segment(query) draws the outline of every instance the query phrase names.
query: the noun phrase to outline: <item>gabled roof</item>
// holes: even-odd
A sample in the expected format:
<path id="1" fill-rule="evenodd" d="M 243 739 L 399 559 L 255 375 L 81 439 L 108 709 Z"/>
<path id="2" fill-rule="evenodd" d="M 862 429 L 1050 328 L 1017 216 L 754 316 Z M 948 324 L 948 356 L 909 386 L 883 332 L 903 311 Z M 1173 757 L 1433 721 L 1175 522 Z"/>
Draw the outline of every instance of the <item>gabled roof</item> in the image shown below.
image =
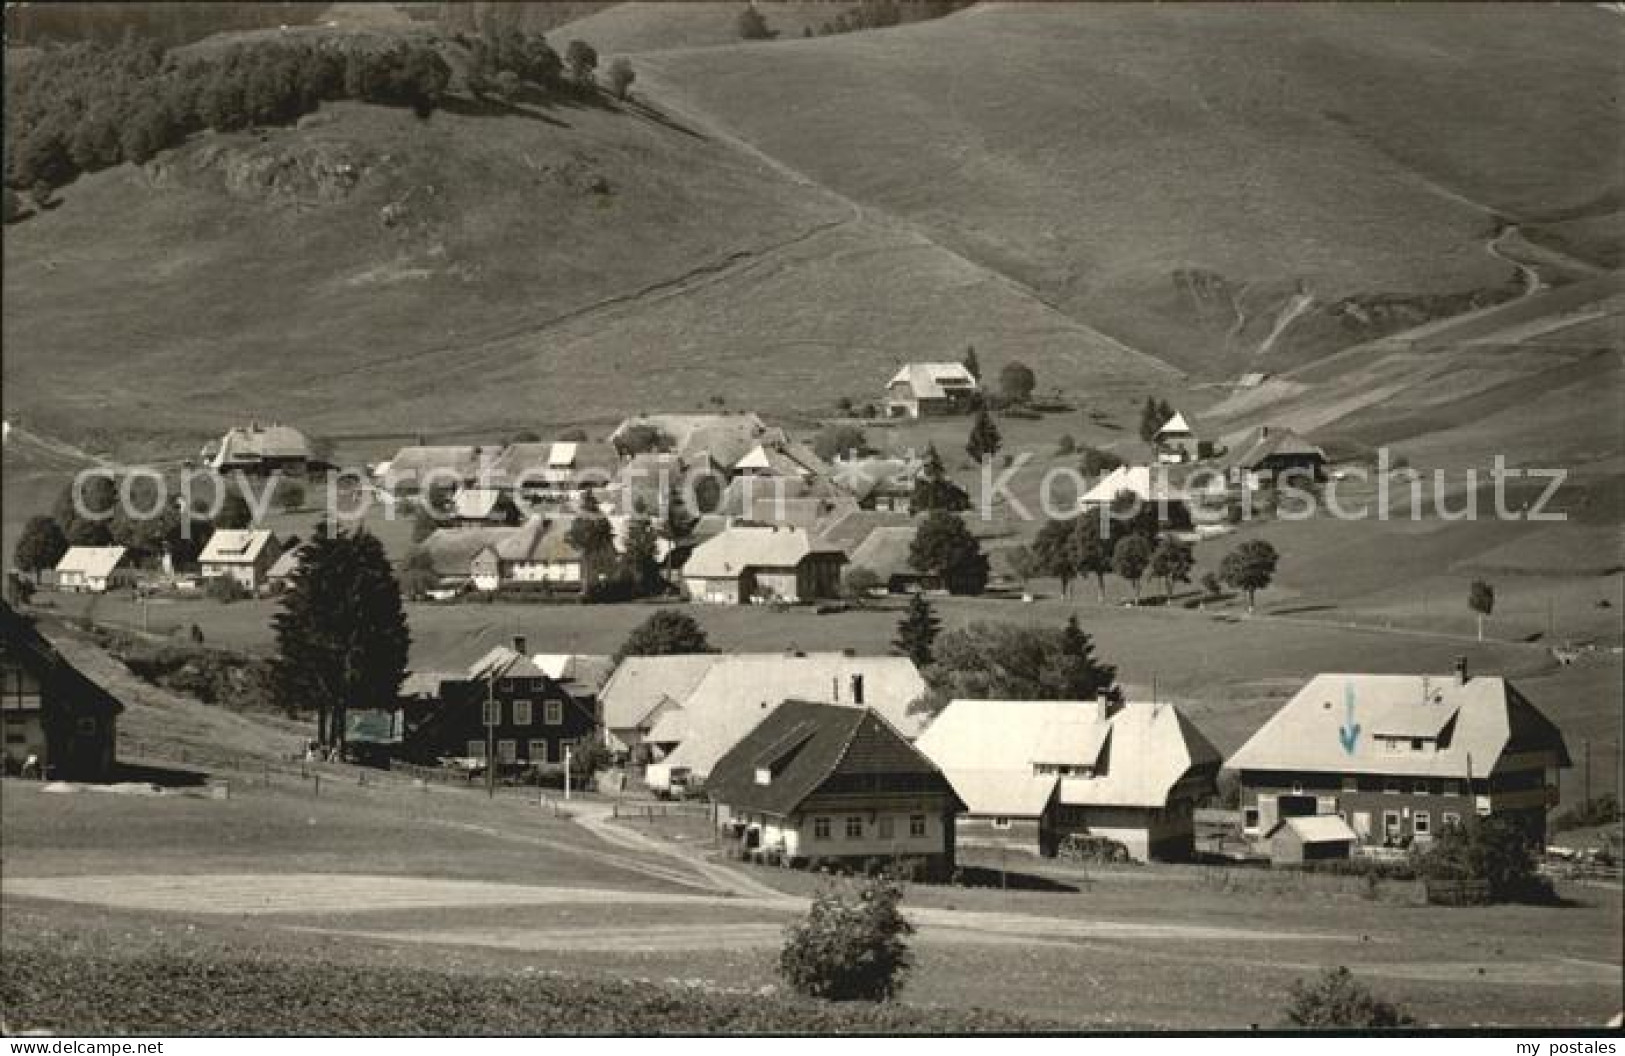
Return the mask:
<path id="1" fill-rule="evenodd" d="M 919 730 L 920 718 L 909 713 L 909 704 L 923 696 L 927 688 L 915 665 L 907 657 L 855 656 L 834 652 L 796 655 L 780 653 L 732 654 L 718 657 L 679 704 L 681 709 L 662 716 L 654 732 L 677 730 L 676 735 L 663 739 L 680 742 L 664 762 L 705 775 L 718 758 L 777 704 L 792 699 L 854 704 L 853 675 L 863 678 L 863 704 L 876 709 L 907 736 Z"/>
<path id="2" fill-rule="evenodd" d="M 636 416 L 625 419 L 610 436 L 611 443 L 618 440 L 627 430 L 637 425 L 652 425 L 673 440 L 672 452 L 684 455 L 706 454 L 720 466 L 732 466 L 762 438 L 783 437 L 782 431 L 770 429 L 755 413 L 736 414 L 661 414 Z"/>
<path id="3" fill-rule="evenodd" d="M 466 676 L 469 680 L 482 681 L 491 678 L 529 678 L 546 677 L 546 673 L 526 655 L 519 653 L 510 647 L 504 645 L 493 648 L 468 667 Z"/>
<path id="4" fill-rule="evenodd" d="M 497 547 L 513 534 L 525 530 L 521 527 L 462 527 L 437 529 L 423 540 L 419 547 L 429 556 L 434 572 L 441 577 L 467 577 L 470 573 L 470 563 L 484 549 Z"/>
<path id="5" fill-rule="evenodd" d="M 736 471 L 764 471 L 783 477 L 807 477 L 828 479 L 832 468 L 807 445 L 789 440 L 758 442 L 732 465 Z"/>
<path id="6" fill-rule="evenodd" d="M 821 520 L 814 528 L 814 536 L 819 544 L 840 549 L 850 555 L 876 528 L 887 527 L 892 528 L 909 527 L 915 524 L 915 519 L 906 513 L 881 510 L 843 509 Z"/>
<path id="7" fill-rule="evenodd" d="M 821 521 L 858 508 L 856 499 L 844 490 L 825 480 L 817 479 L 809 482 L 793 476 L 759 477 L 743 475 L 730 482 L 722 491 L 714 513 L 759 524 L 812 528 Z"/>
<path id="8" fill-rule="evenodd" d="M 901 733 L 872 708 L 788 699 L 773 709 L 718 759 L 706 778 L 707 795 L 735 811 L 756 811 L 782 816 L 792 814 L 831 779 L 850 775 L 862 778 L 899 777 L 925 779 L 925 785 L 938 784 L 937 790 L 952 797 L 953 791 L 936 767 L 908 743 Z M 771 775 L 766 785 L 757 780 L 759 769 Z"/>
<path id="9" fill-rule="evenodd" d="M 1167 437 L 1185 437 L 1193 435 L 1195 431 L 1183 413 L 1176 412 L 1157 430 L 1156 439 Z"/>
<path id="10" fill-rule="evenodd" d="M 426 482 L 451 486 L 463 481 L 478 480 L 482 471 L 489 472 L 498 454 L 495 448 L 466 445 L 443 446 L 406 446 L 397 451 L 380 473 L 382 486 L 389 490 L 409 482 L 420 487 Z"/>
<path id="11" fill-rule="evenodd" d="M 245 427 L 230 428 L 219 442 L 211 461 L 217 467 L 239 461 L 257 461 L 265 459 L 308 460 L 311 456 L 311 447 L 306 437 L 299 430 L 283 425 L 260 426 L 256 423 Z"/>
<path id="12" fill-rule="evenodd" d="M 814 542 L 805 528 L 735 525 L 695 548 L 683 570 L 686 577 L 711 578 L 731 578 L 753 568 L 793 568 L 809 555 L 823 553 L 844 556 L 839 550 Z"/>
<path id="13" fill-rule="evenodd" d="M 1220 757 L 1210 743 L 1172 705 L 1131 702 L 1111 712 L 1103 701 L 954 700 L 936 718 L 916 742 L 922 751 L 943 768 L 973 814 L 1024 814 L 1015 807 L 1021 802 L 1043 804 L 1043 782 L 1033 782 L 1035 764 L 1094 768 L 1093 778 L 1060 777 L 1062 803 L 1078 805 L 1164 806 L 1171 788 L 1194 766 L 1217 766 Z"/>
<path id="14" fill-rule="evenodd" d="M 866 568 L 876 573 L 884 580 L 897 576 L 916 576 L 924 574 L 910 566 L 909 557 L 917 532 L 917 527 L 912 525 L 903 527 L 878 527 L 872 530 L 864 541 L 850 552 L 849 566 Z"/>
<path id="15" fill-rule="evenodd" d="M 466 676 L 461 672 L 425 671 L 411 671 L 406 674 L 397 693 L 398 698 L 438 698 L 441 693 L 442 683 L 460 681 Z"/>
<path id="16" fill-rule="evenodd" d="M 946 398 L 950 389 L 957 391 L 975 391 L 978 387 L 977 380 L 962 363 L 950 362 L 923 362 L 904 364 L 892 378 L 887 386 L 907 383 L 916 398 Z"/>
<path id="17" fill-rule="evenodd" d="M 1142 465 L 1133 466 L 1124 465 L 1115 468 L 1085 493 L 1079 501 L 1082 506 L 1110 505 L 1121 492 L 1133 493 L 1144 503 L 1183 502 L 1187 499 L 1186 493 L 1162 467 Z"/>
<path id="18" fill-rule="evenodd" d="M 295 546 L 283 551 L 271 565 L 268 569 L 266 575 L 268 579 L 285 579 L 291 576 L 299 567 L 302 562 L 301 552 L 302 548 Z"/>
<path id="19" fill-rule="evenodd" d="M 605 728 L 612 730 L 632 729 L 641 725 L 651 712 L 665 700 L 681 703 L 704 676 L 722 657 L 716 654 L 685 654 L 665 656 L 629 656 L 622 659 L 603 687 L 600 697 Z"/>
<path id="20" fill-rule="evenodd" d="M 0 598 L 0 653 L 15 657 L 50 691 L 44 707 L 64 706 L 69 712 L 94 712 L 118 714 L 124 710 L 119 700 L 69 662 L 55 646 L 41 634 L 32 620 L 16 611 L 8 602 Z"/>
<path id="21" fill-rule="evenodd" d="M 549 677 L 560 682 L 573 682 L 581 687 L 595 691 L 601 690 L 614 667 L 610 657 L 596 654 L 546 654 L 538 653 L 531 656 L 531 661 Z"/>
<path id="22" fill-rule="evenodd" d="M 257 560 L 264 548 L 274 540 L 274 532 L 262 529 L 217 529 L 210 536 L 198 559 L 200 563 L 231 564 L 251 564 Z"/>
<path id="23" fill-rule="evenodd" d="M 832 480 L 860 500 L 878 491 L 896 493 L 910 493 L 923 467 L 923 460 L 916 457 L 884 457 L 876 456 L 845 460 L 838 457 L 832 468 Z"/>
<path id="24" fill-rule="evenodd" d="M 506 498 L 501 490 L 493 488 L 463 487 L 453 495 L 453 511 L 456 518 L 466 520 L 489 520 L 499 513 Z"/>
<path id="25" fill-rule="evenodd" d="M 1323 462 L 1326 458 L 1324 450 L 1291 430 L 1277 427 L 1265 427 L 1257 431 L 1250 442 L 1237 457 L 1231 460 L 1229 464 L 1249 469 L 1257 468 L 1267 457 L 1275 456 L 1319 457 Z"/>
<path id="26" fill-rule="evenodd" d="M 1272 836 L 1284 829 L 1289 829 L 1305 844 L 1336 842 L 1354 843 L 1358 841 L 1358 836 L 1339 814 L 1298 816 L 1281 819 L 1265 836 Z"/>
<path id="27" fill-rule="evenodd" d="M 619 459 L 609 443 L 580 441 L 514 442 L 504 448 L 494 461 L 491 468 L 491 482 L 505 486 L 555 484 L 607 485 L 612 478 Z"/>
<path id="28" fill-rule="evenodd" d="M 1323 674 L 1312 679 L 1270 718 L 1225 764 L 1235 770 L 1302 771 L 1467 778 L 1470 764 L 1474 777 L 1486 777 L 1505 753 L 1553 752 L 1553 765 L 1569 766 L 1568 754 L 1560 731 L 1508 682 L 1497 676 L 1473 676 L 1463 684 L 1455 675 Z M 1409 750 L 1412 738 L 1423 739 L 1423 751 Z"/>
<path id="29" fill-rule="evenodd" d="M 77 573 L 89 578 L 103 578 L 111 574 L 123 561 L 128 551 L 122 546 L 91 547 L 85 546 L 74 546 L 67 550 L 56 566 L 56 573 Z"/>

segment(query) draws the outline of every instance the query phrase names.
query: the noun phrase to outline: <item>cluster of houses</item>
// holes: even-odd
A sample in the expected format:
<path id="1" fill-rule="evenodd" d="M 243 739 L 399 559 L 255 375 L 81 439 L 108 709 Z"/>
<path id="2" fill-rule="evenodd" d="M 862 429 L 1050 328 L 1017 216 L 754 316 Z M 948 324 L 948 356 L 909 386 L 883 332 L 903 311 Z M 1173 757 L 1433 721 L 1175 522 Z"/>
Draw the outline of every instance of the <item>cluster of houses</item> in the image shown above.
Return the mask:
<path id="1" fill-rule="evenodd" d="M 270 529 L 215 529 L 198 555 L 198 580 L 228 579 L 248 594 L 263 594 L 284 589 L 300 561 L 297 547 L 290 547 Z M 105 593 L 112 590 L 137 587 L 149 578 L 133 566 L 130 550 L 123 546 L 71 546 L 63 555 L 46 584 L 68 593 Z"/>
<path id="2" fill-rule="evenodd" d="M 1557 804 L 1555 772 L 1571 764 L 1561 733 L 1515 686 L 1500 677 L 1470 673 L 1464 661 L 1446 675 L 1322 674 L 1311 679 L 1234 753 L 1224 759 L 1180 705 L 1153 700 L 952 700 L 933 716 L 916 709 L 927 688 L 912 660 L 844 651 L 609 657 L 532 652 L 522 636 L 451 669 L 411 671 L 391 705 L 346 714 L 347 743 L 352 756 L 372 762 L 463 763 L 541 773 L 614 766 L 664 795 L 706 795 L 714 805 L 717 826 L 741 851 L 793 864 L 903 856 L 938 874 L 953 867 L 957 847 L 986 845 L 1052 856 L 1072 836 L 1108 841 L 1134 859 L 1187 859 L 1196 851 L 1196 809 L 1213 798 L 1221 766 L 1239 779 L 1239 833 L 1255 854 L 1289 865 L 1427 842 L 1449 827 L 1489 814 L 1512 818 L 1543 843 L 1547 812 Z M 71 666 L 19 613 L 0 608 L 0 703 L 6 767 L 93 781 L 112 770 L 119 702 Z"/>

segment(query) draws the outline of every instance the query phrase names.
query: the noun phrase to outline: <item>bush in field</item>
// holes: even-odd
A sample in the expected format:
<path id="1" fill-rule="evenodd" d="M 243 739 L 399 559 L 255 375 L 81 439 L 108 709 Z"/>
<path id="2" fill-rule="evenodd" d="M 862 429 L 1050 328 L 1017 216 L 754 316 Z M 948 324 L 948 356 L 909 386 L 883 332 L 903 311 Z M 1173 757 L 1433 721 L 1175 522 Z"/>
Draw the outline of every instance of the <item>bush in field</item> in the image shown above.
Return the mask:
<path id="1" fill-rule="evenodd" d="M 628 656 L 676 655 L 714 652 L 703 628 L 690 614 L 673 609 L 663 609 L 656 612 L 631 632 L 615 656 L 616 662 Z"/>
<path id="2" fill-rule="evenodd" d="M 208 579 L 206 587 L 206 593 L 209 598 L 223 604 L 227 604 L 247 598 L 247 591 L 237 580 L 229 576 L 219 576 Z"/>
<path id="3" fill-rule="evenodd" d="M 616 99 L 625 100 L 628 96 L 631 84 L 636 80 L 636 75 L 629 60 L 623 57 L 614 59 L 608 68 L 607 75 L 608 87 Z"/>
<path id="4" fill-rule="evenodd" d="M 890 876 L 878 876 L 863 882 L 853 901 L 828 889 L 817 894 L 805 918 L 789 926 L 779 960 L 780 973 L 796 993 L 833 1001 L 885 1001 L 897 996 L 914 962 L 906 940 L 915 929 L 898 909 L 904 887 Z"/>
<path id="5" fill-rule="evenodd" d="M 1527 832 L 1513 820 L 1502 816 L 1491 816 L 1443 827 L 1426 847 L 1413 850 L 1413 860 L 1417 873 L 1432 886 L 1455 888 L 1453 902 L 1550 902 L 1554 897 L 1549 883 L 1538 874 L 1534 846 Z"/>
<path id="6" fill-rule="evenodd" d="M 837 459 L 866 454 L 872 449 L 862 429 L 850 424 L 835 424 L 824 427 L 813 440 L 813 449 L 820 458 L 832 462 Z"/>
<path id="7" fill-rule="evenodd" d="M 1415 1019 L 1399 1006 L 1377 997 L 1355 979 L 1346 967 L 1339 966 L 1326 972 L 1312 983 L 1297 982 L 1290 987 L 1290 1001 L 1285 1013 L 1285 1026 L 1303 1028 L 1395 1028 L 1415 1025 Z"/>

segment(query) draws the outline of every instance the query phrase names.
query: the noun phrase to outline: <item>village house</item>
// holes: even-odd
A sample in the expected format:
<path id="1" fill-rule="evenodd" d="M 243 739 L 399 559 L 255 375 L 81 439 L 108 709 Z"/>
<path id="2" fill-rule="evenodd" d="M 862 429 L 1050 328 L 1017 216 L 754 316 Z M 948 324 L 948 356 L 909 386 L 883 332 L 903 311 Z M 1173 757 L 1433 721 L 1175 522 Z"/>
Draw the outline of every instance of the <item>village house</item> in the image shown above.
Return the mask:
<path id="1" fill-rule="evenodd" d="M 792 477 L 762 477 L 746 475 L 734 479 L 722 491 L 714 513 L 735 522 L 802 528 L 813 528 L 822 522 L 858 507 L 854 498 L 843 489 L 826 480 L 805 481 Z"/>
<path id="2" fill-rule="evenodd" d="M 887 384 L 885 405 L 887 417 L 917 418 L 957 413 L 968 410 L 979 391 L 979 382 L 963 364 L 951 362 L 923 362 L 904 364 Z"/>
<path id="3" fill-rule="evenodd" d="M 876 527 L 849 553 L 848 574 L 860 568 L 875 573 L 884 591 L 894 594 L 912 593 L 921 590 L 932 591 L 942 589 L 941 578 L 933 573 L 925 572 L 912 567 L 909 558 L 918 530 L 914 525 L 891 527 Z"/>
<path id="4" fill-rule="evenodd" d="M 645 739 L 666 711 L 680 709 L 701 680 L 723 658 L 715 653 L 662 656 L 626 656 L 617 664 L 602 689 L 602 715 L 605 747 L 619 760 L 642 764 L 657 760 L 662 754 L 653 745 L 645 747 Z"/>
<path id="5" fill-rule="evenodd" d="M 463 487 L 456 491 L 452 498 L 452 521 L 457 527 L 511 526 L 517 524 L 521 518 L 520 509 L 506 492 L 498 488 L 484 487 Z"/>
<path id="6" fill-rule="evenodd" d="M 959 843 L 992 845 L 1052 856 L 1068 834 L 1117 841 L 1135 859 L 1183 860 L 1192 856 L 1194 805 L 1213 791 L 1221 756 L 1175 705 L 1137 701 L 1119 705 L 1105 700 L 1041 701 L 953 700 L 928 726 L 915 745 L 942 769 L 967 807 L 959 822 Z"/>
<path id="7" fill-rule="evenodd" d="M 1131 497 L 1140 509 L 1155 509 L 1159 524 L 1176 531 L 1187 529 L 1197 522 L 1206 523 L 1222 519 L 1226 511 L 1226 489 L 1222 477 L 1215 476 L 1213 494 L 1193 493 L 1185 487 L 1176 467 L 1139 465 L 1115 467 L 1092 486 L 1079 500 L 1080 512 L 1099 514 L 1103 511 L 1121 511 L 1121 504 Z"/>
<path id="8" fill-rule="evenodd" d="M 772 602 L 797 603 L 839 596 L 841 567 L 846 563 L 845 553 L 816 543 L 805 528 L 734 525 L 694 549 L 683 568 L 684 589 L 692 600 L 718 604 L 739 604 Z"/>
<path id="9" fill-rule="evenodd" d="M 1325 480 L 1327 460 L 1324 450 L 1289 429 L 1262 425 L 1242 448 L 1241 453 L 1228 461 L 1235 483 L 1253 488 L 1276 485 L 1285 482 L 1319 482 Z"/>
<path id="10" fill-rule="evenodd" d="M 758 443 L 731 465 L 733 476 L 788 478 L 808 483 L 818 480 L 829 480 L 832 468 L 807 445 L 786 439 L 776 439 Z"/>
<path id="11" fill-rule="evenodd" d="M 1244 831 L 1251 840 L 1265 840 L 1282 818 L 1340 815 L 1364 846 L 1402 847 L 1431 840 L 1441 829 L 1475 815 L 1510 816 L 1538 842 L 1545 843 L 1547 810 L 1557 803 L 1556 770 L 1571 763 L 1559 729 L 1504 678 L 1471 674 L 1462 660 L 1455 675 L 1325 674 L 1314 677 L 1225 763 L 1240 776 Z"/>
<path id="12" fill-rule="evenodd" d="M 497 449 L 466 445 L 432 446 L 415 445 L 400 448 L 390 460 L 377 466 L 375 472 L 379 488 L 398 498 L 439 491 L 449 495 L 461 487 L 479 484 L 491 475 L 491 467 L 498 453 Z"/>
<path id="13" fill-rule="evenodd" d="M 68 549 L 55 567 L 56 586 L 59 590 L 84 593 L 103 593 L 112 587 L 134 580 L 134 573 L 127 565 L 128 550 L 121 546 L 75 546 Z"/>
<path id="14" fill-rule="evenodd" d="M 852 495 L 862 510 L 910 512 L 915 484 L 924 465 L 921 459 L 910 457 L 861 457 L 846 459 L 837 456 L 831 470 L 834 481 Z"/>
<path id="15" fill-rule="evenodd" d="M 302 432 L 289 426 L 275 424 L 268 426 L 252 423 L 246 427 L 235 427 L 228 430 L 220 440 L 205 446 L 202 452 L 203 461 L 220 473 L 238 472 L 260 475 L 280 472 L 296 475 L 306 475 L 314 461 L 311 444 Z"/>
<path id="16" fill-rule="evenodd" d="M 216 529 L 210 536 L 198 559 L 200 576 L 205 579 L 223 578 L 233 580 L 247 592 L 256 593 L 269 585 L 271 569 L 283 553 L 282 544 L 273 531 L 262 529 Z"/>
<path id="17" fill-rule="evenodd" d="M 680 696 L 685 679 L 693 677 L 682 662 L 658 663 L 669 658 L 649 658 L 653 670 L 669 667 L 683 673 L 671 677 L 668 693 L 672 698 L 641 738 L 644 754 L 653 760 L 644 773 L 648 785 L 657 791 L 704 781 L 717 759 L 776 705 L 790 698 L 877 708 L 892 725 L 911 737 L 919 730 L 920 717 L 910 713 L 909 706 L 927 692 L 916 665 L 906 657 L 790 652 L 718 655 L 685 695 Z M 606 711 L 616 711 L 616 721 L 623 721 L 619 705 L 606 701 Z"/>
<path id="18" fill-rule="evenodd" d="M 301 548 L 297 546 L 290 546 L 283 550 L 266 571 L 265 580 L 267 587 L 273 591 L 284 591 L 290 585 L 293 576 L 302 563 Z"/>
<path id="19" fill-rule="evenodd" d="M 598 742 L 597 690 L 570 679 L 552 679 L 529 654 L 526 639 L 517 636 L 510 646 L 497 646 L 454 677 L 440 674 L 403 683 L 403 694 L 411 693 L 421 717 L 407 728 L 404 751 L 410 756 L 427 762 L 444 756 L 486 760 L 490 745 L 500 766 L 560 770 L 568 750 L 574 762 L 585 759 L 579 751 Z"/>
<path id="20" fill-rule="evenodd" d="M 1309 815 L 1281 818 L 1265 836 L 1271 864 L 1277 866 L 1300 866 L 1320 861 L 1349 859 L 1359 841 L 1357 835 L 1339 815 Z"/>
<path id="21" fill-rule="evenodd" d="M 1198 438 L 1190 421 L 1183 413 L 1177 412 L 1156 431 L 1153 440 L 1159 462 L 1180 464 L 1198 461 L 1211 455 L 1211 445 Z"/>
<path id="22" fill-rule="evenodd" d="M 493 462 L 489 485 L 507 490 L 518 500 L 575 508 L 583 502 L 587 494 L 605 489 L 614 479 L 619 462 L 612 444 L 584 441 L 515 442 L 505 447 Z"/>
<path id="23" fill-rule="evenodd" d="M 5 773 L 17 773 L 32 759 L 38 776 L 66 780 L 107 780 L 112 774 L 116 760 L 116 724 L 123 705 L 66 660 L 39 632 L 31 621 L 0 600 L 0 728 Z"/>
<path id="24" fill-rule="evenodd" d="M 760 443 L 787 440 L 783 431 L 769 426 L 755 413 L 734 414 L 669 414 L 637 415 L 623 420 L 609 436 L 608 441 L 625 457 L 648 452 L 634 452 L 627 449 L 626 440 L 632 429 L 642 426 L 656 431 L 665 440 L 658 452 L 676 455 L 690 463 L 708 461 L 725 473 Z"/>
<path id="25" fill-rule="evenodd" d="M 707 784 L 707 795 L 715 805 L 718 828 L 746 855 L 795 865 L 837 863 L 859 867 L 874 859 L 917 865 L 920 877 L 939 879 L 951 876 L 955 866 L 955 818 L 962 806 L 944 775 L 874 708 L 789 699 L 769 712 L 716 761 Z"/>

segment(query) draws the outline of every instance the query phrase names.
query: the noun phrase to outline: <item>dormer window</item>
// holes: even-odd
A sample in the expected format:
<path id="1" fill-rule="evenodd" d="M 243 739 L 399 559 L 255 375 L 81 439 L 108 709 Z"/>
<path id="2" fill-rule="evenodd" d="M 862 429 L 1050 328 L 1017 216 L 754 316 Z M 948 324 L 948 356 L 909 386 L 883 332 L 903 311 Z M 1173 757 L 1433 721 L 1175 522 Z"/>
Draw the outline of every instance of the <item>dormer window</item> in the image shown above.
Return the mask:
<path id="1" fill-rule="evenodd" d="M 757 767 L 755 770 L 755 784 L 763 786 L 770 785 L 772 778 L 772 770 L 768 767 Z"/>

